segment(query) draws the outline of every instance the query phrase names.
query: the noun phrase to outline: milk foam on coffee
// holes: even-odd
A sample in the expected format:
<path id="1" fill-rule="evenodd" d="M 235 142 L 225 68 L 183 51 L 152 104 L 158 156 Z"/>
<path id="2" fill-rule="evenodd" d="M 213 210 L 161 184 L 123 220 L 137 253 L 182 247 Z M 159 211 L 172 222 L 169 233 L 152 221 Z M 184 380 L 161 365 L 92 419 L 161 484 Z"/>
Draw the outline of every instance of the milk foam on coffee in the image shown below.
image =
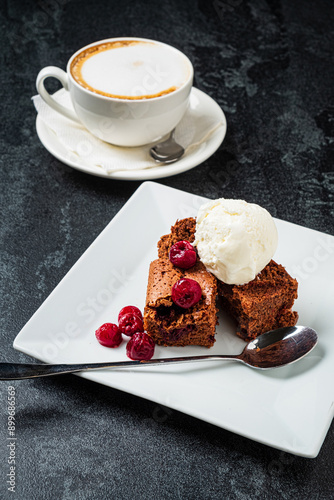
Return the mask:
<path id="1" fill-rule="evenodd" d="M 81 85 L 89 90 L 106 96 L 127 99 L 145 99 L 157 97 L 173 92 L 184 84 L 190 76 L 190 68 L 185 57 L 170 48 L 151 42 L 129 41 L 116 41 L 103 43 L 89 48 L 79 54 L 73 61 L 71 65 L 71 72 L 75 80 Z"/>

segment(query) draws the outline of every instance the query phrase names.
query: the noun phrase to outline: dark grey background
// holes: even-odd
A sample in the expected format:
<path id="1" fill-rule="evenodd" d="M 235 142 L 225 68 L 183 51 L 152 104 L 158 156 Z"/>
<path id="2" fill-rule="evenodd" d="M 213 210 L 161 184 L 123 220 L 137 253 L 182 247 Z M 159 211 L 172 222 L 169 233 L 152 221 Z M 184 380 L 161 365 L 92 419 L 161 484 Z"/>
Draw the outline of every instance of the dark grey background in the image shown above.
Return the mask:
<path id="1" fill-rule="evenodd" d="M 112 181 L 87 175 L 69 168 L 52 157 L 39 142 L 35 129 L 35 112 L 30 99 L 35 93 L 35 79 L 40 68 L 52 64 L 64 68 L 69 57 L 79 48 L 93 41 L 114 36 L 135 36 L 159 39 L 185 51 L 195 66 L 195 85 L 215 99 L 227 114 L 228 132 L 222 147 L 205 163 L 186 173 L 157 182 L 211 198 L 223 196 L 245 199 L 263 205 L 276 217 L 332 234 L 334 210 L 333 138 L 334 118 L 333 83 L 333 2 L 323 2 L 246 0 L 206 1 L 109 1 L 49 0 L 31 1 L 9 0 L 1 3 L 1 178 L 1 361 L 28 361 L 29 357 L 13 350 L 12 343 L 18 332 L 84 251 L 139 186 L 139 182 Z M 334 427 L 330 429 L 319 456 L 315 459 L 300 458 L 272 449 L 154 403 L 72 376 L 62 378 L 16 382 L 17 462 L 16 493 L 7 492 L 6 408 L 7 382 L 0 383 L 0 497 L 23 499 L 227 499 L 330 499 L 333 494 Z M 51 90 L 59 88 L 50 81 Z"/>

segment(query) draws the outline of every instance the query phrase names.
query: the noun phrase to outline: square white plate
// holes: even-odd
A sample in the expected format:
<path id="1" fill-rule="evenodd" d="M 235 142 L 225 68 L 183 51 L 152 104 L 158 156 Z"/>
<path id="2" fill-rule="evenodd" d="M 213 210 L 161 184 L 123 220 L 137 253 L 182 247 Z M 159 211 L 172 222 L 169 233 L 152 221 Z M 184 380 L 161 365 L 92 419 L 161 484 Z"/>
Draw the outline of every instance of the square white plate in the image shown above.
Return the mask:
<path id="1" fill-rule="evenodd" d="M 258 371 L 234 362 L 213 362 L 92 372 L 79 374 L 83 377 L 151 400 L 273 447 L 305 457 L 315 457 L 319 451 L 333 417 L 334 409 L 334 340 L 333 323 L 334 285 L 334 237 L 280 220 L 276 220 L 279 236 L 279 245 L 274 258 L 299 280 L 299 297 L 294 306 L 300 315 L 299 324 L 311 326 L 319 333 L 318 346 L 307 357 L 292 365 L 269 371 Z M 98 344 L 94 332 L 103 322 L 117 322 L 118 311 L 125 305 L 134 304 L 144 309 L 149 263 L 157 257 L 157 243 L 161 235 L 168 233 L 176 219 L 196 215 L 198 208 L 206 199 L 152 182 L 144 182 L 68 273 L 20 332 L 13 343 L 15 348 L 46 363 L 89 362 L 127 360 L 124 341 L 117 349 L 108 349 Z M 156 347 L 154 357 L 197 355 L 205 353 L 239 354 L 245 343 L 234 335 L 235 326 L 229 317 L 221 314 L 214 347 L 209 350 L 199 347 Z"/>

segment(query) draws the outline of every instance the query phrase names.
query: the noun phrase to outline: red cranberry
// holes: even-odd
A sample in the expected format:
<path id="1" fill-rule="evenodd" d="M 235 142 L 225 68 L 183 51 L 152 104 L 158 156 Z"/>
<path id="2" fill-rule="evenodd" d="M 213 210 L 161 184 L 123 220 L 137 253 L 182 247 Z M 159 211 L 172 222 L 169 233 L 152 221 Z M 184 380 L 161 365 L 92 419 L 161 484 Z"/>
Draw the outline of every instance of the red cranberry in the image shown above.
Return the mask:
<path id="1" fill-rule="evenodd" d="M 154 353 L 155 344 L 151 337 L 145 332 L 136 332 L 131 338 L 128 342 L 126 348 L 126 353 L 129 358 L 133 360 L 147 360 L 151 359 Z"/>
<path id="2" fill-rule="evenodd" d="M 121 316 L 119 322 L 119 328 L 122 333 L 128 336 L 132 336 L 134 333 L 139 332 L 143 332 L 144 328 L 143 327 L 143 322 L 141 318 L 136 315 L 132 313 L 126 313 Z"/>
<path id="3" fill-rule="evenodd" d="M 116 324 L 109 323 L 105 323 L 96 330 L 95 334 L 97 339 L 100 344 L 106 347 L 118 347 L 122 341 L 122 337 L 121 332 Z"/>
<path id="4" fill-rule="evenodd" d="M 125 314 L 130 313 L 134 314 L 140 318 L 142 321 L 143 319 L 143 317 L 141 312 L 139 308 L 138 307 L 129 305 L 130 306 L 127 306 L 123 307 L 119 313 L 118 318 L 118 322 L 120 321 L 121 317 Z"/>
<path id="5" fill-rule="evenodd" d="M 182 308 L 187 308 L 191 307 L 196 304 L 200 300 L 202 295 L 202 291 L 200 286 L 198 282 L 192 279 L 182 278 L 175 283 L 172 288 L 172 299 L 174 303 Z"/>
<path id="6" fill-rule="evenodd" d="M 183 269 L 188 269 L 193 266 L 196 262 L 197 257 L 196 252 L 191 244 L 188 241 L 182 240 L 174 244 L 170 249 L 169 254 L 169 258 L 172 263 L 176 266 Z"/>

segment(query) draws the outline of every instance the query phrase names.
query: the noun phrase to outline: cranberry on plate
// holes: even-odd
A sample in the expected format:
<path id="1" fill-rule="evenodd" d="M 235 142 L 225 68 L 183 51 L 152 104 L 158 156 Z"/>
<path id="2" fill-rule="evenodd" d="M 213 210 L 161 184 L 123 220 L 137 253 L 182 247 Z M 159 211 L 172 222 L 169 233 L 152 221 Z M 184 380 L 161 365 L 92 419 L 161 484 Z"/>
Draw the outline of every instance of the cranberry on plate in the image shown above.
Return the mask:
<path id="1" fill-rule="evenodd" d="M 135 332 L 132 336 L 128 342 L 126 348 L 126 353 L 129 358 L 133 360 L 147 360 L 151 359 L 154 353 L 155 344 L 151 337 L 145 332 Z"/>
<path id="2" fill-rule="evenodd" d="M 198 282 L 192 279 L 186 278 L 182 278 L 175 283 L 172 288 L 172 295 L 171 293 L 172 300 L 175 304 L 182 308 L 189 308 L 198 303 L 202 295 L 202 291 L 200 286 Z"/>
<path id="3" fill-rule="evenodd" d="M 119 346 L 122 341 L 122 336 L 121 332 L 116 324 L 109 323 L 105 323 L 96 330 L 95 334 L 98 341 L 102 346 L 114 348 Z"/>
<path id="4" fill-rule="evenodd" d="M 121 309 L 118 315 L 118 322 L 119 322 L 122 316 L 128 313 L 131 313 L 137 316 L 142 320 L 143 320 L 143 317 L 141 312 L 139 308 L 135 306 L 129 305 L 130 306 L 126 306 Z"/>
<path id="5" fill-rule="evenodd" d="M 122 315 L 119 320 L 119 328 L 121 332 L 125 335 L 130 336 L 137 332 L 143 332 L 144 328 L 143 325 L 143 321 L 140 317 L 133 313 L 129 312 Z"/>
<path id="6" fill-rule="evenodd" d="M 196 252 L 190 242 L 185 240 L 181 240 L 172 245 L 169 252 L 169 258 L 173 265 L 183 269 L 188 269 L 193 266 L 196 262 L 197 258 Z"/>

